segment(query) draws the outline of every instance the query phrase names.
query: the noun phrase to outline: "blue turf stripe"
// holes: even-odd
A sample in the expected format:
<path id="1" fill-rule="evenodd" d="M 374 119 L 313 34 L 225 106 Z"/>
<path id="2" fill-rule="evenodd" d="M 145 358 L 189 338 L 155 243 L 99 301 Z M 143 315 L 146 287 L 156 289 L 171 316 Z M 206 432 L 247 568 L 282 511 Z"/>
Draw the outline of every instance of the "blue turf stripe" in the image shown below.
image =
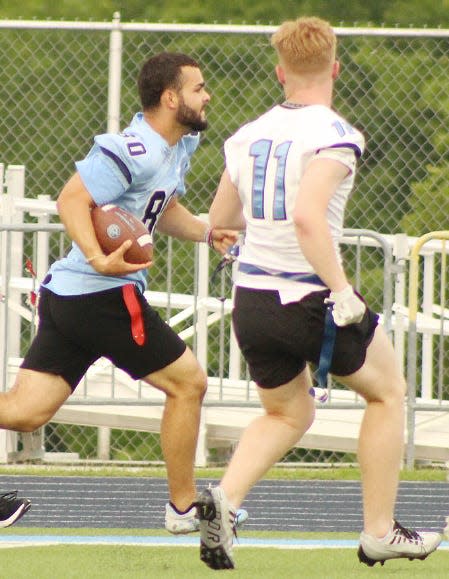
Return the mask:
<path id="1" fill-rule="evenodd" d="M 194 546 L 199 546 L 199 536 L 153 536 L 103 535 L 93 536 L 71 535 L 0 535 L 0 546 L 11 543 L 32 544 L 77 544 L 81 545 L 98 544 L 161 546 L 163 545 Z M 239 537 L 234 546 L 255 547 L 294 548 L 308 549 L 325 548 L 358 548 L 358 540 L 332 539 L 305 539 L 271 538 L 243 538 Z M 449 541 L 444 541 L 440 548 L 449 549 Z"/>
<path id="2" fill-rule="evenodd" d="M 191 536 L 140 536 L 110 535 L 85 536 L 81 535 L 9 535 L 0 535 L 0 543 L 15 543 L 19 542 L 28 543 L 47 543 L 51 542 L 55 543 L 80 544 L 135 544 L 152 545 L 169 544 L 190 545 L 195 546 L 199 545 L 199 535 Z M 357 546 L 357 541 L 353 540 L 306 540 L 274 538 L 241 538 L 239 537 L 235 544 L 245 546 L 281 546 L 279 545 L 310 547 L 322 546 L 337 547 L 353 547 Z"/>

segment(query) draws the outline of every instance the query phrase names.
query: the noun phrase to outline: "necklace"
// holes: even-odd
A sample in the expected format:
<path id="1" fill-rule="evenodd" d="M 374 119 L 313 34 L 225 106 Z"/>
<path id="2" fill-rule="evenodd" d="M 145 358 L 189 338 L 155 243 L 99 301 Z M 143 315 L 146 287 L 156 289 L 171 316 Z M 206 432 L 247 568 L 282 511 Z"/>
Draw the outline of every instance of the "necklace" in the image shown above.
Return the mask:
<path id="1" fill-rule="evenodd" d="M 308 106 L 308 105 L 294 103 L 287 101 L 285 101 L 280 105 L 285 108 L 296 109 L 302 108 Z"/>

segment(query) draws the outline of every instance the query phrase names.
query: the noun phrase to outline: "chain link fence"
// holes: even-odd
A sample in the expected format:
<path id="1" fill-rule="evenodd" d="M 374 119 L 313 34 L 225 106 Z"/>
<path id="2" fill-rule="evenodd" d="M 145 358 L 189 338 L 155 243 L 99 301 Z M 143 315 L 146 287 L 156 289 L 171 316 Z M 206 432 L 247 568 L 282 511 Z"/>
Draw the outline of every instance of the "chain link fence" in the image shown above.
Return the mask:
<path id="1" fill-rule="evenodd" d="M 259 26 L 176 25 L 121 23 L 117 14 L 112 23 L 85 23 L 0 21 L 0 48 L 2 55 L 0 98 L 2 105 L 0 163 L 26 166 L 26 197 L 48 196 L 53 200 L 74 170 L 74 161 L 85 157 L 96 134 L 125 127 L 139 108 L 136 80 L 142 62 L 159 51 L 186 52 L 199 61 L 212 99 L 208 109 L 209 127 L 195 156 L 187 181 L 186 205 L 196 214 L 206 213 L 223 168 L 222 144 L 240 126 L 284 98 L 274 76 L 275 57 L 268 40 L 275 28 Z M 354 194 L 347 211 L 346 227 L 371 230 L 384 234 L 406 233 L 417 237 L 430 230 L 447 228 L 449 210 L 448 61 L 449 30 L 409 30 L 337 28 L 342 69 L 335 91 L 335 108 L 365 134 L 368 146 L 360 164 Z M 160 238 L 156 240 L 157 264 L 151 271 L 151 290 L 192 295 L 196 293 L 195 245 Z M 94 427 L 51 423 L 45 430 L 45 449 L 50 452 L 75 452 L 84 460 L 98 457 L 98 430 Z M 158 435 L 126 430 L 113 430 L 109 441 L 108 458 L 120 460 L 161 460 Z M 346 249 L 350 272 L 358 278 L 370 302 L 382 312 L 383 289 L 383 257 L 375 248 L 364 252 L 362 270 L 358 270 L 355 247 Z M 308 462 L 356 460 L 353 454 L 308 450 L 295 451 L 285 459 Z M 230 359 L 210 356 L 208 375 L 217 375 Z M 209 288 L 212 296 L 229 296 L 229 282 L 222 279 Z M 66 247 L 59 237 L 51 237 L 51 259 L 57 258 Z M 218 344 L 224 328 L 210 327 L 209 343 Z M 25 237 L 24 257 L 33 257 L 33 237 Z M 25 350 L 32 334 L 26 327 L 21 346 Z M 164 318 L 171 318 L 171 306 L 160 307 Z M 218 256 L 211 256 L 210 271 L 218 264 Z M 33 222 L 37 219 L 28 213 L 27 221 Z M 230 336 L 227 326 L 223 335 Z"/>

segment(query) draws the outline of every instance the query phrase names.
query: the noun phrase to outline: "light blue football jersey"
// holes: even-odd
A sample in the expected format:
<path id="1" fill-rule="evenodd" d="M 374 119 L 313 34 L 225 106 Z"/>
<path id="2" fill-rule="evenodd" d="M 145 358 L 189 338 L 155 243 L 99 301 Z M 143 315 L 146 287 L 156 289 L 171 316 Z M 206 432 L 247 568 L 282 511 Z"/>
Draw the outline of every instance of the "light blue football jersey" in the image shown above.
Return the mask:
<path id="1" fill-rule="evenodd" d="M 199 134 L 184 135 L 174 146 L 170 146 L 144 119 L 142 113 L 137 113 L 128 128 L 119 134 L 103 134 L 95 137 L 93 146 L 85 159 L 76 163 L 76 167 L 83 182 L 97 205 L 113 203 L 134 214 L 145 223 L 151 235 L 160 216 L 173 196 L 183 196 L 185 192 L 184 177 L 190 166 L 190 158 L 199 143 Z M 86 258 L 77 245 L 72 242 L 72 248 L 66 257 L 55 262 L 51 267 L 43 283 L 45 287 L 60 295 L 76 295 L 101 291 L 131 282 L 138 284 L 142 291 L 147 287 L 146 270 L 122 277 L 106 276 L 100 274 L 86 262 Z"/>

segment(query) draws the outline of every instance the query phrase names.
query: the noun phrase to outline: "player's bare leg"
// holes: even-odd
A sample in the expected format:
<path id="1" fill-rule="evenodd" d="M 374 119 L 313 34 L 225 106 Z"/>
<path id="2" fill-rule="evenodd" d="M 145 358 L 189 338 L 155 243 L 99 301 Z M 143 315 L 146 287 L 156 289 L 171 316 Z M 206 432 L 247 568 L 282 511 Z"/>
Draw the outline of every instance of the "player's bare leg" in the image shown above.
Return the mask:
<path id="1" fill-rule="evenodd" d="M 399 480 L 399 473 L 403 453 L 405 381 L 399 370 L 395 357 L 393 348 L 382 328 L 378 326 L 373 340 L 368 348 L 366 361 L 360 370 L 342 381 L 362 395 L 368 402 L 361 428 L 359 439 L 359 463 L 361 468 L 364 512 L 364 530 L 361 534 L 358 555 L 359 561 L 370 566 L 392 559 L 403 558 L 412 560 L 425 558 L 438 548 L 442 538 L 439 533 L 428 531 L 417 531 L 405 528 L 393 518 Z"/>
<path id="2" fill-rule="evenodd" d="M 230 503 L 234 508 L 238 508 L 251 487 L 293 446 L 298 442 L 311 425 L 314 419 L 315 403 L 309 392 L 311 384 L 308 368 L 294 379 L 288 383 L 277 388 L 271 389 L 258 388 L 259 397 L 265 410 L 265 414 L 253 420 L 243 433 L 220 485 L 223 489 Z"/>
<path id="3" fill-rule="evenodd" d="M 265 411 L 264 415 L 254 419 L 244 431 L 220 485 L 203 491 L 198 498 L 200 525 L 200 559 L 212 569 L 234 569 L 233 550 L 233 531 L 236 525 L 236 510 L 250 489 L 266 472 L 276 462 L 302 437 L 313 421 L 315 403 L 309 392 L 311 385 L 307 369 L 293 380 L 279 387 L 272 389 L 258 389 L 258 393 Z"/>
<path id="4" fill-rule="evenodd" d="M 404 423 L 404 400 L 406 385 L 397 363 L 393 348 L 383 329 L 379 326 L 368 349 L 365 362 L 361 369 L 350 376 L 338 379 L 365 398 L 367 405 L 361 427 L 359 438 L 358 456 L 362 477 L 364 516 L 364 531 L 375 537 L 384 537 L 391 527 L 399 482 L 399 475 L 403 453 Z"/>
<path id="5" fill-rule="evenodd" d="M 48 422 L 71 394 L 71 388 L 62 377 L 53 374 L 24 369 L 19 369 L 14 386 L 9 390 L 0 394 L 0 428 L 22 432 L 31 432 Z"/>
<path id="6" fill-rule="evenodd" d="M 144 380 L 167 394 L 161 427 L 161 445 L 167 470 L 170 499 L 175 506 L 181 511 L 189 508 L 196 498 L 196 488 L 194 478 L 194 463 L 199 429 L 202 400 L 206 391 L 207 379 L 191 350 L 187 348 L 183 355 L 177 360 L 168 366 L 147 376 Z"/>

